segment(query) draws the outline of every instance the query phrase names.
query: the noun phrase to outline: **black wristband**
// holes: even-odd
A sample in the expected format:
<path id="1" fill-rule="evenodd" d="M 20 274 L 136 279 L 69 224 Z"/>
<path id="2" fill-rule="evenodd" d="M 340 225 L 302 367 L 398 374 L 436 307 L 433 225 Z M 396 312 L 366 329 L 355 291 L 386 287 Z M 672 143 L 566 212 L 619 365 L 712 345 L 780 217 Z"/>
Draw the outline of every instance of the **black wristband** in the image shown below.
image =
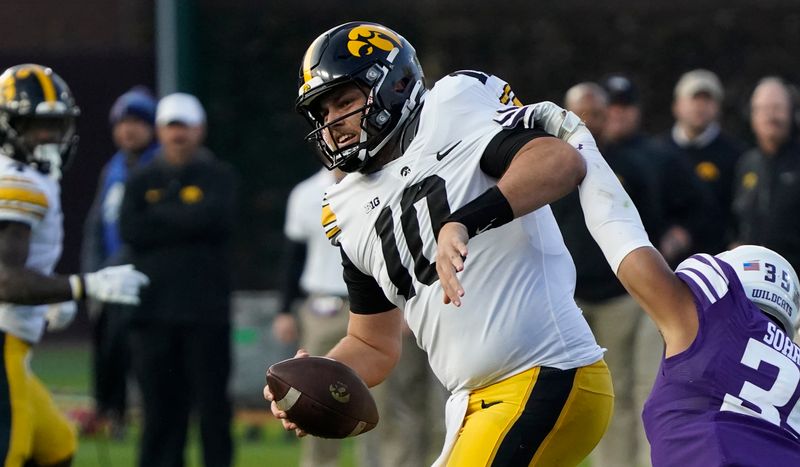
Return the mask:
<path id="1" fill-rule="evenodd" d="M 486 231 L 506 224 L 514 219 L 514 213 L 508 201 L 497 186 L 493 186 L 475 199 L 458 209 L 445 219 L 442 223 L 442 225 L 449 222 L 457 222 L 466 226 L 470 238 Z"/>

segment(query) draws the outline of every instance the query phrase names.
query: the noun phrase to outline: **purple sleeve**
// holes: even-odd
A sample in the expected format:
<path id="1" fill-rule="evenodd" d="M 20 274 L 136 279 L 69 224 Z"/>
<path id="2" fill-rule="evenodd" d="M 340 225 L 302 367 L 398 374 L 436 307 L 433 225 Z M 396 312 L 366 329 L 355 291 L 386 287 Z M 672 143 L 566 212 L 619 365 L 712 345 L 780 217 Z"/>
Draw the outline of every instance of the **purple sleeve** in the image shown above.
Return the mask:
<path id="1" fill-rule="evenodd" d="M 697 254 L 682 262 L 676 270 L 677 276 L 689 286 L 700 308 L 704 310 L 718 301 L 728 293 L 731 280 L 729 268 L 725 268 L 716 258 L 706 254 Z"/>

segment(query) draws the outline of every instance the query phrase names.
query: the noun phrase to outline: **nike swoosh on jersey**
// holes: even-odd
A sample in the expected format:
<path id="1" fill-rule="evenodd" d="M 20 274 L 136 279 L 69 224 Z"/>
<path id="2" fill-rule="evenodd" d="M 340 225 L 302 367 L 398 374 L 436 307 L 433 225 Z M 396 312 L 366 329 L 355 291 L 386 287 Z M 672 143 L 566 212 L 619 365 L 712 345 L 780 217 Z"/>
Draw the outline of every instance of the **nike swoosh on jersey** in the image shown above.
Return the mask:
<path id="1" fill-rule="evenodd" d="M 437 151 L 436 156 L 437 161 L 440 161 L 450 153 L 457 146 L 463 141 L 461 139 L 454 144 L 448 148 L 443 151 Z"/>
<path id="2" fill-rule="evenodd" d="M 481 400 L 481 407 L 482 409 L 486 409 L 492 406 L 502 403 L 502 401 L 494 401 L 487 403 L 483 400 Z"/>

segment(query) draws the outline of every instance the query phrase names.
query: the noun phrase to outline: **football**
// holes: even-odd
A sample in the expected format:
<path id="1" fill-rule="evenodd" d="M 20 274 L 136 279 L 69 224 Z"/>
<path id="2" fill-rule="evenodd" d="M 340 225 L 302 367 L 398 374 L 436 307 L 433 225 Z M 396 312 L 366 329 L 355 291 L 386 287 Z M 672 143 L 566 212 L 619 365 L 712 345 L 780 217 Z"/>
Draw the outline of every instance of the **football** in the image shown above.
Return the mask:
<path id="1" fill-rule="evenodd" d="M 270 390 L 278 407 L 287 413 L 288 419 L 309 434 L 324 438 L 344 438 L 358 435 L 372 429 L 378 424 L 379 416 L 375 402 L 367 386 L 351 368 L 330 358 L 313 356 L 287 359 L 269 366 L 266 378 Z"/>

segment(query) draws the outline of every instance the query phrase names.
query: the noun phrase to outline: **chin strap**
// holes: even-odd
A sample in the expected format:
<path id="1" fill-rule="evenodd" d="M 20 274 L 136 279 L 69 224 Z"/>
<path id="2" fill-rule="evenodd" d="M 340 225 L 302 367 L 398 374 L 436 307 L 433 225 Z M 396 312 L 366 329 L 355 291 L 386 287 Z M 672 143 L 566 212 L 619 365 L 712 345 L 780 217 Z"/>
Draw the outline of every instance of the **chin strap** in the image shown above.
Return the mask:
<path id="1" fill-rule="evenodd" d="M 405 131 L 409 117 L 419 108 L 424 96 L 425 90 L 422 80 L 418 80 L 415 85 L 410 95 L 402 109 L 398 122 L 385 138 L 374 148 L 368 151 L 369 157 L 375 157 L 385 145 L 395 137 L 402 128 Z"/>

